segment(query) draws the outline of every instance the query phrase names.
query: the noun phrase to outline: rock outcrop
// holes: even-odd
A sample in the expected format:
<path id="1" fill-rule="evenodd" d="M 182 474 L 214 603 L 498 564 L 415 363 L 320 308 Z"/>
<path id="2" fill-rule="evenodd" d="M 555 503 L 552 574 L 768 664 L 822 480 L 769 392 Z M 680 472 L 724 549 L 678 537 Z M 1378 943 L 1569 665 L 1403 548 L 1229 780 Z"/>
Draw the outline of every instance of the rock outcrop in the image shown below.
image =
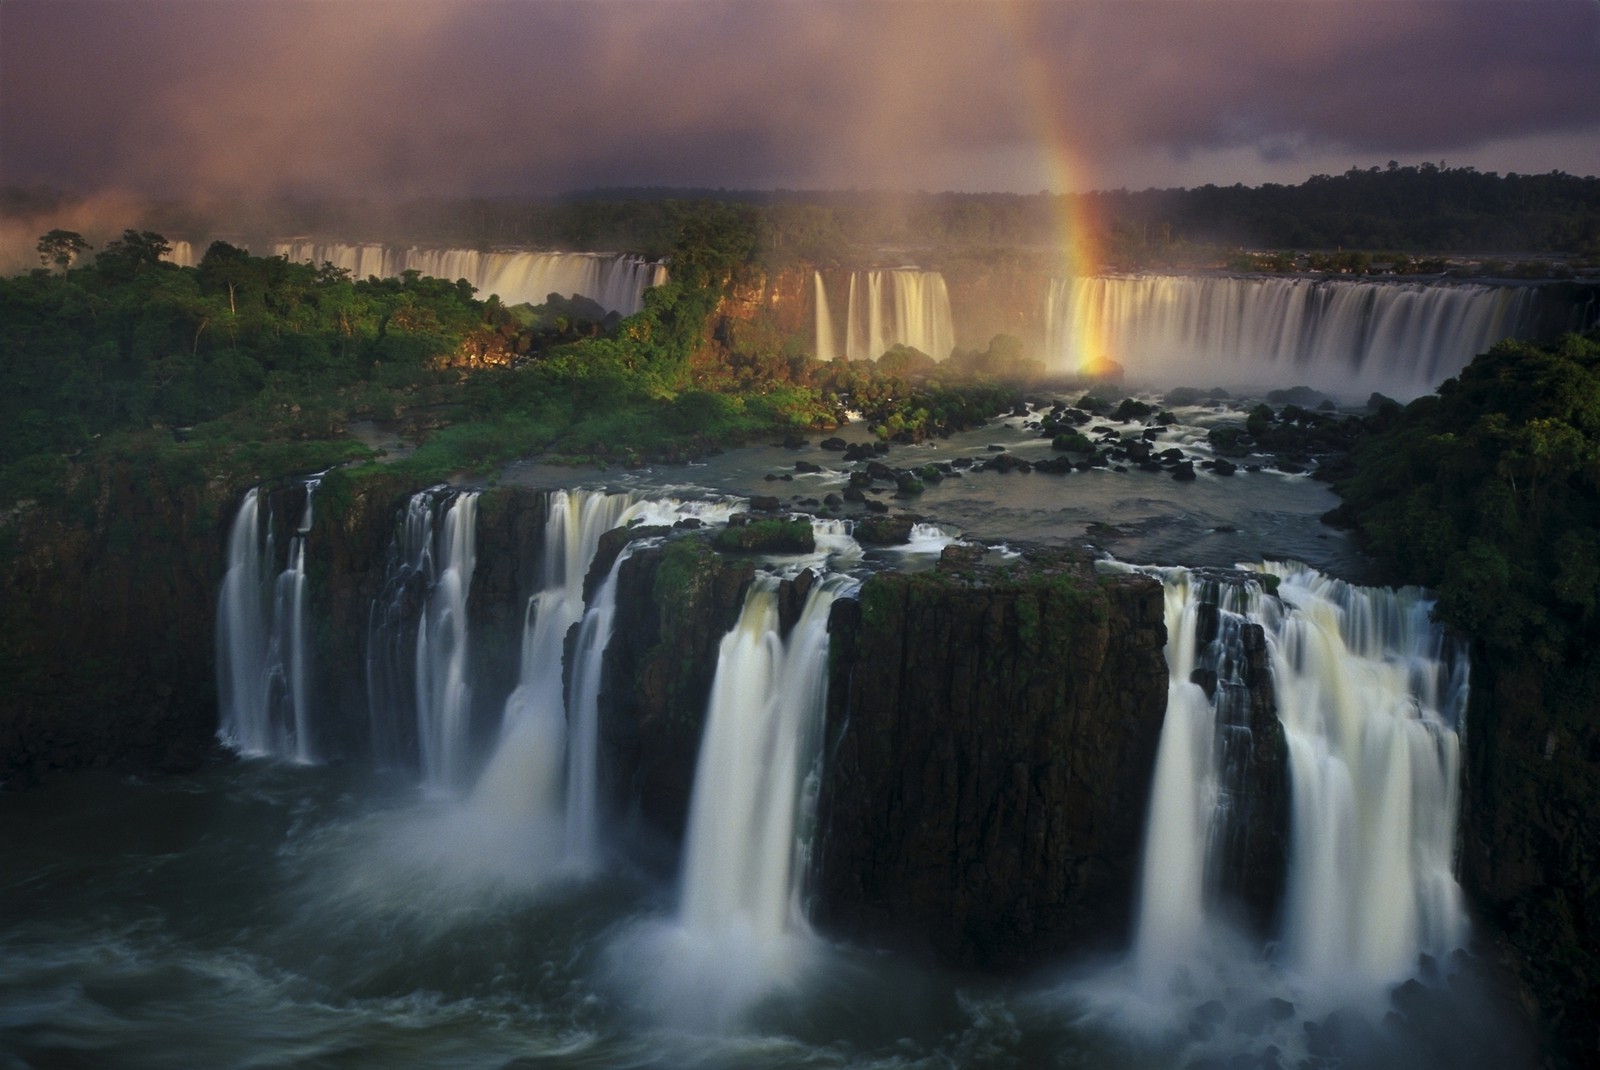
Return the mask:
<path id="1" fill-rule="evenodd" d="M 216 593 L 230 512 L 226 487 L 154 484 L 154 467 L 122 462 L 76 472 L 62 504 L 46 508 L 23 503 L 9 510 L 0 523 L 6 590 L 0 605 L 0 755 L 0 784 L 24 787 L 53 772 L 89 766 L 175 771 L 193 768 L 214 751 L 216 697 L 213 668 Z"/>
<path id="2" fill-rule="evenodd" d="M 606 794 L 614 813 L 631 813 L 652 830 L 674 840 L 681 838 L 686 822 L 701 732 L 721 639 L 738 618 L 754 571 L 751 562 L 717 555 L 704 538 L 692 535 L 634 552 L 618 568 L 616 613 L 612 640 L 605 653 L 599 707 Z"/>
<path id="3" fill-rule="evenodd" d="M 994 968 L 1030 966 L 1071 949 L 1119 946 L 1125 938 L 1167 685 L 1162 591 L 1158 582 L 1143 576 L 1097 576 L 1086 557 L 1048 552 L 1008 567 L 986 568 L 958 549 L 933 573 L 876 575 L 865 581 L 859 601 L 835 604 L 826 765 L 818 821 L 816 904 L 821 923 L 854 936 L 907 943 L 963 965 Z"/>
<path id="4" fill-rule="evenodd" d="M 1277 930 L 1274 922 L 1283 898 L 1289 857 L 1290 813 L 1287 740 L 1277 711 L 1263 626 L 1221 613 L 1215 603 L 1222 585 L 1244 581 L 1241 575 L 1205 581 L 1209 588 L 1199 609 L 1195 638 L 1198 650 L 1217 650 L 1220 670 L 1197 669 L 1195 682 L 1216 700 L 1220 754 L 1221 789 L 1227 796 L 1227 816 L 1220 845 L 1219 886 L 1226 897 L 1240 903 L 1259 936 L 1267 939 Z"/>

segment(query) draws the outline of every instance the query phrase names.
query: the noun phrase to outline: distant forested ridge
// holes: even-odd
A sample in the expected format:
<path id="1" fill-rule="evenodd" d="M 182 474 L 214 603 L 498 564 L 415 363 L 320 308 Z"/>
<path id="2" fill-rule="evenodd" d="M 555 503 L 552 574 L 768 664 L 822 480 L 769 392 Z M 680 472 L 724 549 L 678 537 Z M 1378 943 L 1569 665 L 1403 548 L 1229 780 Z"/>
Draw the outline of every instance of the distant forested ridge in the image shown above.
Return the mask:
<path id="1" fill-rule="evenodd" d="M 707 200 L 747 209 L 759 232 L 758 255 L 768 263 L 847 261 L 886 249 L 961 251 L 1048 246 L 1061 239 L 1065 219 L 1090 226 L 1107 268 L 1202 263 L 1219 249 L 1362 250 L 1408 253 L 1544 254 L 1573 258 L 1581 265 L 1600 265 L 1600 178 L 1561 173 L 1504 175 L 1426 163 L 1408 166 L 1392 163 L 1311 178 L 1297 185 L 1232 186 L 1059 194 L 699 190 L 636 188 L 584 191 L 553 198 L 432 198 L 400 204 L 340 201 L 283 201 L 195 206 L 171 203 L 149 205 L 139 226 L 172 236 L 224 236 L 238 243 L 305 234 L 337 240 L 444 246 L 547 248 L 669 255 L 684 225 Z M 72 210 L 73 197 L 51 191 L 0 190 L 0 216 L 29 217 Z"/>

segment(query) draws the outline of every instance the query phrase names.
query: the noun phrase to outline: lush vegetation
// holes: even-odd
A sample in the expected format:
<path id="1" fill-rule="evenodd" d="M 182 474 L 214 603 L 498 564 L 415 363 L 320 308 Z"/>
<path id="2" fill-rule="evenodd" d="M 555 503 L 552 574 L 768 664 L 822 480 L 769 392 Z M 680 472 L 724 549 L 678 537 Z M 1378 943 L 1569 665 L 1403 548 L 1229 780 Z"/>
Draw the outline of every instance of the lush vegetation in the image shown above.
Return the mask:
<path id="1" fill-rule="evenodd" d="M 95 254 L 78 234 L 56 229 L 39 239 L 40 268 L 0 282 L 0 488 L 8 500 L 49 500 L 74 489 L 93 494 L 80 475 L 109 459 L 161 466 L 163 486 L 220 478 L 234 485 L 350 461 L 383 464 L 417 483 L 491 471 L 509 458 L 538 454 L 555 461 L 636 464 L 648 459 L 683 460 L 750 436 L 836 426 L 848 408 L 863 411 L 883 436 L 910 440 L 976 424 L 1010 402 L 994 375 L 959 387 L 933 380 L 934 362 L 910 351 L 883 365 L 815 362 L 794 341 L 760 320 L 717 320 L 718 305 L 759 256 L 759 220 L 748 206 L 705 203 L 678 217 L 670 283 L 648 290 L 640 313 L 620 319 L 581 299 L 556 298 L 537 309 L 478 300 L 467 283 L 420 277 L 353 279 L 340 269 L 256 256 L 225 242 L 214 242 L 194 269 L 167 263 L 168 242 L 157 232 L 129 230 Z M 399 432 L 406 455 L 383 458 L 348 431 L 361 422 Z M 998 339 L 992 354 L 969 354 L 972 371 L 1015 372 L 1015 343 Z"/>
<path id="2" fill-rule="evenodd" d="M 1377 417 L 1380 426 L 1355 449 L 1353 474 L 1337 487 L 1368 545 L 1398 581 L 1422 583 L 1436 589 L 1443 618 L 1498 651 L 1533 655 L 1549 665 L 1587 662 L 1600 638 L 1600 340 L 1570 335 L 1548 348 L 1517 342 L 1500 343 L 1430 395 Z"/>

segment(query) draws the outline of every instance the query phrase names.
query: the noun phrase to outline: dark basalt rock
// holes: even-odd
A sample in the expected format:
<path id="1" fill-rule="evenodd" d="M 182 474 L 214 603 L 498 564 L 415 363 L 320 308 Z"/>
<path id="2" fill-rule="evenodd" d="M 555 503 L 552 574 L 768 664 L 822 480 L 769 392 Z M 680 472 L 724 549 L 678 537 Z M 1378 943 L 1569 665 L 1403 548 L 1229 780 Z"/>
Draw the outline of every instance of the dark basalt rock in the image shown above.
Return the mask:
<path id="1" fill-rule="evenodd" d="M 865 517 L 855 523 L 853 534 L 856 540 L 863 545 L 877 546 L 900 545 L 909 541 L 913 525 L 923 518 L 912 514 L 902 513 L 893 515 L 877 515 Z"/>
<path id="2" fill-rule="evenodd" d="M 1287 740 L 1278 717 L 1263 627 L 1221 614 L 1215 602 L 1224 586 L 1254 582 L 1248 575 L 1230 571 L 1197 574 L 1205 587 L 1196 620 L 1196 653 L 1213 650 L 1222 654 L 1221 670 L 1199 667 L 1197 683 L 1217 701 L 1222 785 L 1230 801 L 1229 820 L 1222 832 L 1221 883 L 1224 892 L 1244 905 L 1247 917 L 1262 936 L 1270 935 L 1286 881 L 1290 819 Z"/>
<path id="3" fill-rule="evenodd" d="M 602 534 L 599 540 L 595 555 L 584 578 L 583 595 L 586 604 L 592 601 L 597 590 L 609 575 L 624 547 L 630 542 L 640 539 L 664 536 L 672 531 L 672 527 L 661 525 L 640 525 L 632 527 L 615 528 Z"/>
<path id="4" fill-rule="evenodd" d="M 685 825 L 702 727 L 721 640 L 738 618 L 754 571 L 748 562 L 717 555 L 701 537 L 692 536 L 635 552 L 618 569 L 616 613 L 612 640 L 604 654 L 604 682 L 599 695 L 603 790 L 612 814 L 631 814 L 654 831 L 673 839 L 681 838 Z"/>
<path id="5" fill-rule="evenodd" d="M 827 762 L 819 808 L 817 916 L 826 927 L 871 939 L 906 942 L 963 965 L 1002 968 L 1036 964 L 1072 948 L 1119 946 L 1125 938 L 1154 754 L 1167 691 L 1160 584 L 1141 576 L 1098 577 L 1086 556 L 1056 552 L 1004 571 L 985 567 L 968 554 L 947 556 L 933 573 L 874 575 L 863 585 L 860 600 L 835 603 Z"/>

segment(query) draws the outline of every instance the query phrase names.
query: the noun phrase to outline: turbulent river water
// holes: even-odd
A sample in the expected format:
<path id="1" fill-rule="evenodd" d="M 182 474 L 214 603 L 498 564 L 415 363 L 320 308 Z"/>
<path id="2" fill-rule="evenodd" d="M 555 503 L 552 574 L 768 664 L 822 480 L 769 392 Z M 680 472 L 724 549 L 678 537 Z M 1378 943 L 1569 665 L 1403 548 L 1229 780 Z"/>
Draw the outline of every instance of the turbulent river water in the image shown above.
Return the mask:
<path id="1" fill-rule="evenodd" d="M 442 790 L 423 775 L 303 761 L 304 745 L 153 781 L 92 772 L 0 798 L 0 1068 L 749 1067 L 951 1068 L 958 1067 L 1235 1068 L 1504 1066 L 1504 1036 L 1478 996 L 1478 971 L 1446 945 L 1400 969 L 1421 979 L 1397 993 L 1387 984 L 1330 994 L 1210 922 L 1197 957 L 1164 956 L 1161 973 L 1122 953 L 1007 979 L 962 974 L 915 957 L 834 942 L 805 923 L 789 828 L 782 826 L 757 867 L 728 875 L 718 838 L 751 837 L 763 781 L 738 767 L 713 774 L 710 739 L 698 773 L 718 794 L 697 808 L 683 862 L 663 844 L 601 838 L 574 852 L 571 826 L 496 757 L 473 790 Z M 1323 483 L 1270 470 L 1178 483 L 1164 474 L 1106 471 L 1051 475 L 967 471 L 904 503 L 954 533 L 1053 544 L 1095 542 L 1131 562 L 1197 566 L 1285 556 L 1349 577 L 1361 566 L 1351 546 L 1316 519 L 1336 502 Z M 816 448 L 752 447 L 691 466 L 604 474 L 609 487 L 636 492 L 818 498 L 843 484 L 843 464 Z M 774 719 L 808 716 L 794 668 L 826 653 L 767 641 L 772 611 L 758 591 L 724 645 L 719 675 L 733 691 L 770 690 Z M 935 445 L 896 448 L 887 460 L 899 468 L 1007 450 L 1040 454 L 1049 447 L 1013 418 Z M 1203 455 L 1206 423 L 1240 414 L 1195 408 L 1168 437 Z M 777 820 L 803 823 L 807 758 L 799 756 Z M 501 478 L 547 488 L 574 482 L 572 471 L 513 465 Z M 563 731 L 516 723 L 508 700 L 505 742 Z M 746 930 L 721 926 L 762 885 Z M 820 597 L 847 597 L 851 578 L 841 575 Z M 558 601 L 564 579 L 551 571 L 545 597 Z M 823 473 L 794 474 L 796 458 L 819 463 Z M 1364 932 L 1366 920 L 1346 912 L 1340 926 Z M 1443 720 L 1427 730 L 1454 740 Z M 914 551 L 899 564 L 932 560 Z"/>

